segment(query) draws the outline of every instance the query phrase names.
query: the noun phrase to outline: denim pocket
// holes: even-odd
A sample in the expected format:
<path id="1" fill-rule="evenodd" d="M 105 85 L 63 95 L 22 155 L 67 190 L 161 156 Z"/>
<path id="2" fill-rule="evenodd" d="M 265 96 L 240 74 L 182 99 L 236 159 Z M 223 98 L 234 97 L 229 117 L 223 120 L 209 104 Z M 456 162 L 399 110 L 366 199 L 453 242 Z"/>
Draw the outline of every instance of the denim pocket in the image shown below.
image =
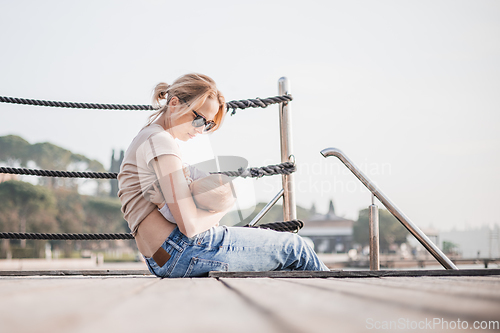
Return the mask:
<path id="1" fill-rule="evenodd" d="M 228 271 L 230 265 L 227 263 L 211 260 L 198 258 L 196 257 L 192 257 L 189 266 L 186 272 L 183 277 L 195 277 L 208 276 L 209 271 Z"/>
<path id="2" fill-rule="evenodd" d="M 162 248 L 166 250 L 167 253 L 171 256 L 169 260 L 165 263 L 165 265 L 161 267 L 151 258 L 146 258 L 148 265 L 149 270 L 158 277 L 164 278 L 169 276 L 175 267 L 184 249 L 182 246 L 180 246 L 169 239 L 167 239 L 163 245 L 162 243 Z"/>

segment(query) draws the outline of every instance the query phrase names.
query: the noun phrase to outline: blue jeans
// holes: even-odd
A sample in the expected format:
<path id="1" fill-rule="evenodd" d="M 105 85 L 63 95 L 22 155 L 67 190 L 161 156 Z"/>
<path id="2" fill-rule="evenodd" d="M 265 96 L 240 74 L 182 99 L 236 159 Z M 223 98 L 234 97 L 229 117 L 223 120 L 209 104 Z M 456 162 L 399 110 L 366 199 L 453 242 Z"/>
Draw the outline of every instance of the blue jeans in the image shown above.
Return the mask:
<path id="1" fill-rule="evenodd" d="M 208 276 L 209 271 L 261 271 L 284 270 L 304 270 L 325 271 L 329 270 L 321 261 L 307 243 L 299 236 L 293 233 L 254 228 L 217 226 L 210 229 L 191 238 L 187 237 L 176 227 L 166 240 L 161 246 L 172 256 L 162 268 L 151 258 L 145 258 L 150 272 L 159 277 L 168 277 L 172 278 Z"/>

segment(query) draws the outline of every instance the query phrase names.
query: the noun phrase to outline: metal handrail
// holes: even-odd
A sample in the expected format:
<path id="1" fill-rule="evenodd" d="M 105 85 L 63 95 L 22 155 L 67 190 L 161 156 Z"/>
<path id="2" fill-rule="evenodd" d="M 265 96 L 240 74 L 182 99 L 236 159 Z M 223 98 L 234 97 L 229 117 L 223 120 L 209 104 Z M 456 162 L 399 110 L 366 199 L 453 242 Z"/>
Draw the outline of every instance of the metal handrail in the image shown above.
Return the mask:
<path id="1" fill-rule="evenodd" d="M 267 204 L 265 206 L 252 220 L 248 225 L 249 226 L 253 226 L 257 224 L 262 218 L 274 205 L 284 194 L 284 190 L 282 188 L 275 197 Z"/>
<path id="2" fill-rule="evenodd" d="M 291 162 L 295 163 L 295 158 L 293 154 L 292 135 L 291 106 L 289 102 L 284 102 L 279 104 L 280 141 L 281 151 L 281 162 Z M 283 197 L 283 217 L 285 221 L 288 221 L 297 219 L 295 193 L 294 176 L 293 174 L 285 175 L 282 176 L 282 184 L 284 192 Z M 278 82 L 279 95 L 290 95 L 290 81 L 285 77 L 281 77 Z"/>
<path id="3" fill-rule="evenodd" d="M 295 194 L 294 177 L 293 172 L 289 174 L 282 174 L 282 188 L 279 192 L 252 220 L 248 225 L 253 226 L 257 224 L 262 218 L 274 205 L 283 196 L 283 217 L 285 221 L 297 220 Z M 280 147 L 282 163 L 287 162 L 295 163 L 295 158 L 293 154 L 292 135 L 291 112 L 291 107 L 289 102 L 283 102 L 279 104 Z M 278 86 L 279 94 L 286 95 L 290 95 L 290 85 L 289 80 L 285 77 L 281 77 L 278 81 Z"/>
<path id="4" fill-rule="evenodd" d="M 366 186 L 369 190 L 392 214 L 395 218 L 399 220 L 406 229 L 427 249 L 442 266 L 448 269 L 458 270 L 454 263 L 426 236 L 423 232 L 390 201 L 388 197 L 383 194 L 362 172 L 359 168 L 357 168 L 349 158 L 340 150 L 336 148 L 326 148 L 321 151 L 321 154 L 325 157 L 334 156 L 340 159 L 345 166 Z"/>

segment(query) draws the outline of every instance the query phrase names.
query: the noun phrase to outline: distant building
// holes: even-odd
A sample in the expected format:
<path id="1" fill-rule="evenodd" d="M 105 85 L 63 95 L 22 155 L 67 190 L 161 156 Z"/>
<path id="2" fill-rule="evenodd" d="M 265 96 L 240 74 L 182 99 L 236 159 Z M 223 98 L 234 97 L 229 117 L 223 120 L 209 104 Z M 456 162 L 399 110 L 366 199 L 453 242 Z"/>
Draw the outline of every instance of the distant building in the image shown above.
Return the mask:
<path id="1" fill-rule="evenodd" d="M 456 246 L 456 248 L 463 258 L 500 258 L 500 228 L 498 224 L 493 226 L 483 226 L 479 228 L 464 230 L 453 230 L 440 232 L 440 242 L 441 240 L 440 248 L 444 248 L 444 242 L 449 242 Z"/>
<path id="2" fill-rule="evenodd" d="M 299 235 L 310 238 L 314 243 L 316 252 L 321 253 L 344 253 L 350 250 L 353 245 L 353 227 L 354 221 L 340 217 L 335 214 L 334 206 L 332 201 L 330 201 L 329 212 L 325 215 L 317 214 L 314 204 L 311 209 L 312 216 L 306 221 L 304 221 L 304 227 L 299 231 Z"/>
<path id="3" fill-rule="evenodd" d="M 125 151 L 121 150 L 119 159 L 115 159 L 115 152 L 113 149 L 112 153 L 111 162 L 111 166 L 109 172 L 113 173 L 117 173 L 120 171 L 120 167 L 122 162 L 124 158 L 124 152 Z M 118 189 L 118 181 L 115 179 L 111 179 L 110 182 L 111 186 L 110 193 L 110 197 L 117 197 Z"/>
<path id="4" fill-rule="evenodd" d="M 430 240 L 446 253 L 459 255 L 460 257 L 468 259 L 473 258 L 500 258 L 500 225 L 484 226 L 476 228 L 471 228 L 464 230 L 439 231 L 432 228 L 422 228 L 421 230 L 427 235 Z M 429 253 L 425 249 L 413 236 L 408 235 L 408 244 L 419 253 Z"/>

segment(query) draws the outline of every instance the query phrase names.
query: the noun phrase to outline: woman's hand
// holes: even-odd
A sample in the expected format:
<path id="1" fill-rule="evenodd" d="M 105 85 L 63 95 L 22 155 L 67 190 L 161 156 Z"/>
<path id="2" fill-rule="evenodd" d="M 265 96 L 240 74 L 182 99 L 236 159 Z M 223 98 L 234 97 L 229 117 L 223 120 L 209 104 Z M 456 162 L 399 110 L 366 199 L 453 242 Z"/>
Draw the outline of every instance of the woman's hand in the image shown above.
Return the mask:
<path id="1" fill-rule="evenodd" d="M 147 198 L 148 196 L 149 201 L 158 206 L 159 210 L 160 209 L 165 205 L 165 199 L 157 182 L 155 182 L 146 192 Z"/>

